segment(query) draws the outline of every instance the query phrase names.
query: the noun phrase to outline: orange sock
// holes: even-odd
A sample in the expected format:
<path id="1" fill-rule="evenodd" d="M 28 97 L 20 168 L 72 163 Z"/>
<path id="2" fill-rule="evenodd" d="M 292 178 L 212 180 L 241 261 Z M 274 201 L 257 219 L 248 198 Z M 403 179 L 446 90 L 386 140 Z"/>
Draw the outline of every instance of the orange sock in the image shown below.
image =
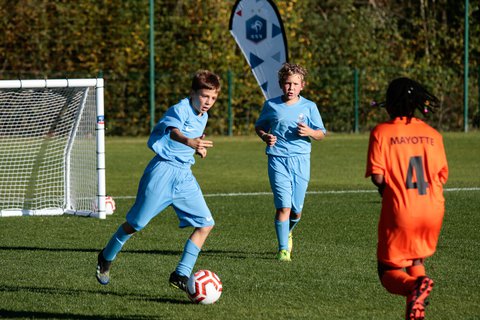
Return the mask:
<path id="1" fill-rule="evenodd" d="M 420 265 L 414 265 L 406 268 L 407 273 L 411 276 L 417 278 L 421 276 L 426 276 L 425 267 L 423 264 L 418 264 Z"/>
<path id="2" fill-rule="evenodd" d="M 416 277 L 411 276 L 399 268 L 394 270 L 389 270 L 384 273 L 381 279 L 382 284 L 386 289 L 389 293 L 405 296 L 409 295 L 414 288 L 416 279 Z"/>

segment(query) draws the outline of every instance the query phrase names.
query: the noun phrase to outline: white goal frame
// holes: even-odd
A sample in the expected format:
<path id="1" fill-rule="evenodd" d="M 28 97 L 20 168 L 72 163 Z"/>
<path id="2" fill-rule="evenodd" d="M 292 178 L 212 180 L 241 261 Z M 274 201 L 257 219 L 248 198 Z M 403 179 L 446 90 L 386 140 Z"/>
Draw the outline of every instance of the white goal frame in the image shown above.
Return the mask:
<path id="1" fill-rule="evenodd" d="M 13 208 L 4 208 L 0 207 L 0 217 L 43 215 L 56 215 L 69 214 L 87 216 L 105 219 L 106 215 L 105 201 L 106 197 L 105 160 L 105 128 L 104 105 L 104 78 L 87 78 L 83 79 L 54 79 L 32 80 L 0 80 L 0 89 L 24 89 L 77 88 L 86 87 L 85 100 L 89 90 L 95 90 L 96 118 L 95 130 L 96 156 L 96 180 L 97 188 L 96 193 L 96 198 L 92 204 L 92 208 L 78 210 L 71 202 L 70 191 L 70 176 L 69 169 L 71 152 L 73 141 L 69 140 L 66 145 L 63 156 L 65 160 L 64 189 L 64 205 L 60 208 L 45 208 L 37 209 Z M 72 133 L 70 138 L 75 141 L 75 132 Z M 77 123 L 71 130 L 76 131 Z M 85 101 L 83 101 L 81 108 L 85 106 Z M 78 122 L 81 120 L 74 120 Z"/>

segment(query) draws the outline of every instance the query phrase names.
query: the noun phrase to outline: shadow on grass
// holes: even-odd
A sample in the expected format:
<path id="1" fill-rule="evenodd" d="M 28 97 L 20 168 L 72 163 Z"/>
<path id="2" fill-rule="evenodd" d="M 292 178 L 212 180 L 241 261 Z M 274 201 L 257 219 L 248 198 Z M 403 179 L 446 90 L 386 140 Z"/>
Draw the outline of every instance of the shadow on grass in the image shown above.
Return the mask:
<path id="1" fill-rule="evenodd" d="M 202 256 L 220 256 L 235 259 L 243 259 L 241 260 L 250 259 L 259 259 L 272 260 L 275 255 L 275 252 L 266 251 L 262 252 L 247 251 L 233 250 L 212 250 L 208 249 L 201 252 Z"/>
<path id="2" fill-rule="evenodd" d="M 190 304 L 190 302 L 186 300 L 182 300 L 167 298 L 163 298 L 155 296 L 151 296 L 131 294 L 120 293 L 112 291 L 91 290 L 77 289 L 67 289 L 55 288 L 43 287 L 21 286 L 16 286 L 0 285 L 0 292 L 8 292 L 12 293 L 19 292 L 23 292 L 45 294 L 68 296 L 77 296 L 80 294 L 92 295 L 92 294 L 108 296 L 113 296 L 121 298 L 125 298 L 133 300 L 146 300 L 154 302 L 164 303 L 181 304 Z"/>
<path id="3" fill-rule="evenodd" d="M 2 309 L 0 309 L 0 318 L 4 317 L 10 319 L 20 318 L 41 319 L 65 319 L 104 320 L 112 319 L 121 320 L 143 320 L 158 319 L 158 317 L 140 316 L 134 315 L 120 316 L 112 316 L 90 315 L 84 315 L 68 313 L 56 313 L 46 312 L 24 311 L 17 311 Z"/>
<path id="4" fill-rule="evenodd" d="M 257 259 L 265 259 L 270 260 L 274 256 L 275 252 L 266 251 L 262 252 L 258 252 L 237 250 L 216 250 L 206 249 L 200 254 L 207 256 L 221 256 L 236 259 L 248 259 L 252 258 Z M 0 251 L 36 251 L 59 252 L 74 252 L 97 253 L 101 250 L 97 248 L 93 249 L 87 248 L 50 248 L 26 246 L 13 246 L 9 247 L 5 246 L 0 246 Z M 122 250 L 122 254 L 150 254 L 154 255 L 177 256 L 181 255 L 184 252 L 177 250 L 144 250 L 128 249 L 126 250 Z"/>
<path id="5" fill-rule="evenodd" d="M 192 303 L 185 299 L 176 299 L 142 295 L 129 294 L 94 290 L 65 289 L 42 287 L 20 286 L 14 286 L 0 285 L 0 292 L 12 293 L 23 292 L 40 294 L 59 295 L 63 296 L 94 295 L 114 296 L 124 299 L 147 301 L 158 303 L 167 304 L 188 305 Z M 0 309 L 0 317 L 13 318 L 56 319 L 130 319 L 134 320 L 151 319 L 156 319 L 159 317 L 149 316 L 139 316 L 135 315 L 117 316 L 87 315 L 83 315 L 67 313 L 57 313 L 26 311 L 19 311 Z"/>
<path id="6" fill-rule="evenodd" d="M 0 251 L 37 251 L 60 252 L 73 252 L 96 253 L 100 252 L 101 248 L 94 248 L 96 249 L 88 248 L 49 248 L 43 247 L 21 246 L 13 246 L 9 247 L 5 246 L 0 246 Z M 146 254 L 167 255 L 171 255 L 176 256 L 182 254 L 182 251 L 174 250 L 134 250 L 131 249 L 127 250 L 122 250 L 122 253 L 139 254 Z"/>

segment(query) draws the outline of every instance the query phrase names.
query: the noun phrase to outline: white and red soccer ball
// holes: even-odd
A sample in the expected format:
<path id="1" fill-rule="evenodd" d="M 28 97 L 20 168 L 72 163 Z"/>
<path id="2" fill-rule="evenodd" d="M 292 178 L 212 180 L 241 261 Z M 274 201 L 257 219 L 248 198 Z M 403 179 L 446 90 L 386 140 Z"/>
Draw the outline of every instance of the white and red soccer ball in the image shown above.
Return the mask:
<path id="1" fill-rule="evenodd" d="M 105 199 L 105 213 L 109 215 L 114 213 L 116 209 L 116 205 L 114 199 L 110 196 L 106 196 Z M 96 199 L 94 202 L 93 200 L 93 211 L 98 211 L 98 207 Z"/>
<path id="2" fill-rule="evenodd" d="M 187 285 L 187 294 L 190 300 L 195 303 L 200 304 L 212 304 L 216 302 L 221 296 L 223 287 L 220 279 L 214 272 L 207 270 L 199 270 L 189 278 Z"/>

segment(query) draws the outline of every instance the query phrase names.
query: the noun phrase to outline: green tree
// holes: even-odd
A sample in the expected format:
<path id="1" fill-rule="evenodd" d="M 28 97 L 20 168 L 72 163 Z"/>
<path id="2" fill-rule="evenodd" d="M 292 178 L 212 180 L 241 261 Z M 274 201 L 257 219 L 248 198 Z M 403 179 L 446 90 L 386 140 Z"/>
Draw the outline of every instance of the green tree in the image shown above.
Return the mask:
<path id="1" fill-rule="evenodd" d="M 290 61 L 302 64 L 309 70 L 308 85 L 303 93 L 318 104 L 329 131 L 353 131 L 353 72 L 360 70 L 360 125 L 362 130 L 367 130 L 386 117 L 384 110 L 370 107 L 371 100 L 382 100 L 389 81 L 398 76 L 410 76 L 426 84 L 442 100 L 442 109 L 432 118 L 436 127 L 446 130 L 461 130 L 463 123 L 463 40 L 464 4 L 454 0 L 324 0 L 276 1 L 284 25 L 289 47 Z M 86 0 L 78 1 L 56 0 L 0 0 L 0 75 L 1 79 L 33 78 L 94 77 L 102 73 L 106 83 L 105 98 L 108 135 L 146 135 L 150 132 L 149 88 L 149 0 Z M 155 9 L 156 121 L 168 107 L 187 95 L 191 76 L 198 69 L 210 69 L 220 74 L 223 80 L 223 91 L 217 104 L 211 111 L 208 133 L 225 134 L 227 130 L 227 73 L 233 74 L 234 134 L 251 134 L 264 99 L 248 65 L 228 30 L 229 17 L 235 0 L 155 0 Z M 480 13 L 478 1 L 470 3 L 470 118 L 478 109 L 478 90 L 480 47 Z"/>

